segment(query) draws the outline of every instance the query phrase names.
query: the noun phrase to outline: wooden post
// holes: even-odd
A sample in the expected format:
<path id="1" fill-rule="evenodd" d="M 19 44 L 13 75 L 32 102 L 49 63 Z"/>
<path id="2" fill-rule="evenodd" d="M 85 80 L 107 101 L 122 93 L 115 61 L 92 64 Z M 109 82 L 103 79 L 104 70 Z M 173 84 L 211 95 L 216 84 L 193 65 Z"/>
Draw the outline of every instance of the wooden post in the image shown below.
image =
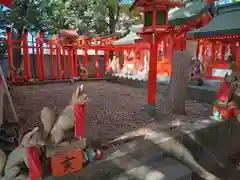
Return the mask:
<path id="1" fill-rule="evenodd" d="M 150 56 L 149 69 L 148 86 L 148 115 L 153 117 L 155 115 L 156 109 L 156 92 L 157 68 L 157 57 L 158 51 L 157 53 L 158 47 L 158 45 L 155 40 L 155 34 L 152 34 L 152 42 L 150 45 Z"/>
<path id="2" fill-rule="evenodd" d="M 29 52 L 28 45 L 28 31 L 26 30 L 24 30 L 23 39 L 23 45 L 24 61 L 24 70 L 25 80 L 27 80 L 27 81 L 31 79 L 31 75 L 30 62 Z"/>
<path id="3" fill-rule="evenodd" d="M 109 65 L 109 50 L 105 50 L 104 53 L 104 74 L 108 72 L 106 71 L 109 69 L 107 69 Z"/>
<path id="4" fill-rule="evenodd" d="M 44 47 L 43 46 L 44 42 L 43 44 L 44 33 L 42 30 L 40 33 L 40 55 L 41 59 L 40 57 L 41 63 L 42 73 L 42 77 L 43 79 L 41 80 L 46 80 L 47 79 L 46 76 L 46 70 L 44 58 Z"/>
<path id="5" fill-rule="evenodd" d="M 62 50 L 63 60 L 63 65 L 64 75 L 64 79 L 67 79 L 67 70 L 66 59 L 66 55 L 65 48 L 66 47 L 62 46 Z"/>
<path id="6" fill-rule="evenodd" d="M 202 43 L 202 54 L 201 52 L 202 56 L 202 72 L 205 73 L 206 73 L 206 47 L 204 43 Z"/>
<path id="7" fill-rule="evenodd" d="M 119 66 L 120 70 L 122 70 L 124 66 L 124 49 L 122 48 L 120 49 L 119 60 Z"/>
<path id="8" fill-rule="evenodd" d="M 98 50 L 95 50 L 95 54 L 96 62 L 95 62 L 96 76 L 97 78 L 100 77 L 99 64 L 99 59 Z"/>
<path id="9" fill-rule="evenodd" d="M 73 78 L 74 76 L 74 71 L 73 56 L 73 48 L 71 47 L 69 47 L 68 51 L 68 55 L 69 65 L 70 77 Z"/>
<path id="10" fill-rule="evenodd" d="M 212 70 L 213 64 L 215 61 L 215 48 L 216 50 L 215 46 L 216 48 L 215 43 L 212 43 L 211 48 L 211 54 L 210 61 L 208 65 L 207 76 L 211 78 L 212 78 Z"/>
<path id="11" fill-rule="evenodd" d="M 36 50 L 37 64 L 37 68 L 38 80 L 43 80 L 42 69 L 41 64 L 40 49 L 40 36 L 39 36 L 37 37 L 36 38 Z"/>
<path id="12" fill-rule="evenodd" d="M 221 44 L 221 50 L 220 54 L 221 52 L 221 57 L 220 62 L 223 63 L 224 63 L 225 59 L 224 61 L 225 56 L 225 52 L 226 48 L 224 44 Z"/>
<path id="13" fill-rule="evenodd" d="M 240 48 L 238 45 L 236 48 L 236 65 L 238 72 L 240 69 Z"/>
<path id="14" fill-rule="evenodd" d="M 52 45 L 53 47 L 53 42 L 51 41 L 49 42 L 50 48 L 50 59 L 51 73 L 51 79 L 53 80 L 57 79 L 55 77 L 54 62 L 54 51 Z"/>
<path id="15" fill-rule="evenodd" d="M 8 48 L 8 60 L 9 66 L 10 76 L 9 79 L 10 77 L 10 81 L 15 82 L 15 75 L 14 71 L 13 56 L 12 51 L 11 36 L 10 29 L 7 29 L 6 33 L 6 37 Z"/>
<path id="16" fill-rule="evenodd" d="M 163 41 L 162 55 L 162 60 L 165 64 L 167 61 L 167 50 L 166 46 L 167 40 L 167 36 L 163 39 L 162 43 Z"/>
<path id="17" fill-rule="evenodd" d="M 85 46 L 84 51 L 83 61 L 83 65 L 88 71 L 88 48 L 86 47 Z M 85 75 L 86 77 L 89 75 Z"/>
<path id="18" fill-rule="evenodd" d="M 145 49 L 141 49 L 140 52 L 140 58 L 141 70 L 145 69 L 144 68 L 144 53 Z"/>
<path id="19" fill-rule="evenodd" d="M 59 48 L 57 43 L 55 44 L 56 46 L 56 54 L 57 68 L 57 76 L 58 80 L 61 80 L 62 78 L 62 74 L 61 61 L 61 57 L 60 46 Z"/>
<path id="20" fill-rule="evenodd" d="M 169 76 L 173 75 L 172 74 L 172 61 L 174 50 L 173 45 L 173 41 L 168 35 L 168 56 L 169 70 Z"/>
<path id="21" fill-rule="evenodd" d="M 78 77 L 79 75 L 79 63 L 77 49 L 74 49 L 74 58 L 75 72 L 75 76 Z"/>

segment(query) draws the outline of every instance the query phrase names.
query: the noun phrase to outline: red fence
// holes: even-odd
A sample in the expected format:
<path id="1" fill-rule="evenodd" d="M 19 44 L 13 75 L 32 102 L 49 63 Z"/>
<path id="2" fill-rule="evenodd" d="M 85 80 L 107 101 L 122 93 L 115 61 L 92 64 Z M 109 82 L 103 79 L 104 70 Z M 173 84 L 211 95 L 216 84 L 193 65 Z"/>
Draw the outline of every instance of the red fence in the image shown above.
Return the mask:
<path id="1" fill-rule="evenodd" d="M 40 81 L 53 80 L 65 80 L 77 77 L 85 78 L 92 77 L 94 73 L 96 78 L 102 77 L 106 73 L 109 61 L 109 57 L 110 51 L 114 51 L 112 44 L 112 42 L 118 39 L 115 37 L 107 37 L 89 38 L 85 36 L 80 37 L 73 40 L 66 37 L 57 36 L 48 41 L 44 41 L 44 32 L 40 32 L 35 40 L 35 44 L 29 45 L 28 38 L 28 33 L 26 30 L 23 34 L 21 40 L 12 40 L 9 30 L 6 34 L 6 40 L 2 43 L 7 43 L 8 49 L 7 51 L 9 67 L 9 75 L 8 80 L 13 83 L 20 82 L 29 81 L 33 79 L 36 79 Z M 19 69 L 14 68 L 14 60 L 15 62 L 17 57 L 20 62 L 23 59 L 22 67 Z M 22 52 L 20 56 L 13 56 L 17 49 Z M 94 58 L 89 56 L 89 51 L 95 52 L 94 54 Z M 100 58 L 103 68 L 103 72 L 100 71 Z M 31 56 L 29 52 L 30 50 L 36 52 L 31 54 Z M 99 54 L 100 50 L 102 53 L 101 57 Z M 88 73 L 84 72 L 86 69 Z"/>

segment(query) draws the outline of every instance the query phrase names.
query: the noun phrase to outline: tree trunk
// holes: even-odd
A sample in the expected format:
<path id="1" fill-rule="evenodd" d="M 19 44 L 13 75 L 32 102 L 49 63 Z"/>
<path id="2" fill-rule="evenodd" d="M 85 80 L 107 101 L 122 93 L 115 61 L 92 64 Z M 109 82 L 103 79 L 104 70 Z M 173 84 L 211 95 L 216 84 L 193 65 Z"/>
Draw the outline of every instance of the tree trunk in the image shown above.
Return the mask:
<path id="1" fill-rule="evenodd" d="M 108 7 L 109 17 L 109 30 L 110 34 L 111 34 L 115 33 L 116 27 L 117 22 L 119 21 L 120 7 L 119 3 L 116 3 L 116 7 L 113 7 L 109 5 Z"/>
<path id="2" fill-rule="evenodd" d="M 189 77 L 190 64 L 192 57 L 196 56 L 196 45 L 189 42 L 188 44 L 187 42 L 187 46 L 185 51 L 175 51 L 173 56 L 172 63 L 172 74 L 170 82 L 169 97 L 169 108 L 170 112 L 178 114 L 185 114 L 185 100 L 186 98 L 188 85 Z"/>

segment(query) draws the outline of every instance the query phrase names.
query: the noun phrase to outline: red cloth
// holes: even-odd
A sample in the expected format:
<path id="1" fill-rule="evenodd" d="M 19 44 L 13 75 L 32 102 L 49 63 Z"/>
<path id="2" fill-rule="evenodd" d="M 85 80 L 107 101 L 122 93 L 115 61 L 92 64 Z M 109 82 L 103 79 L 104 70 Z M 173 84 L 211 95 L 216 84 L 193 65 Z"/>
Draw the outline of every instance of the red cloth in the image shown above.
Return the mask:
<path id="1" fill-rule="evenodd" d="M 75 119 L 75 136 L 78 137 L 83 137 L 84 133 L 85 121 L 86 117 L 85 112 L 85 105 L 83 104 L 76 104 L 74 105 Z"/>
<path id="2" fill-rule="evenodd" d="M 0 0 L 0 4 L 2 4 L 7 7 L 10 8 L 12 7 L 12 0 Z"/>
<path id="3" fill-rule="evenodd" d="M 226 82 L 223 82 L 220 86 L 219 90 L 217 94 L 217 100 L 223 101 L 224 102 L 228 102 L 230 93 L 231 91 L 231 84 Z"/>
<path id="4" fill-rule="evenodd" d="M 30 146 L 25 148 L 27 153 L 27 161 L 29 169 L 29 175 L 31 180 L 36 180 L 42 177 L 43 170 L 42 169 L 41 163 L 39 159 L 39 156 L 37 147 L 33 146 Z"/>

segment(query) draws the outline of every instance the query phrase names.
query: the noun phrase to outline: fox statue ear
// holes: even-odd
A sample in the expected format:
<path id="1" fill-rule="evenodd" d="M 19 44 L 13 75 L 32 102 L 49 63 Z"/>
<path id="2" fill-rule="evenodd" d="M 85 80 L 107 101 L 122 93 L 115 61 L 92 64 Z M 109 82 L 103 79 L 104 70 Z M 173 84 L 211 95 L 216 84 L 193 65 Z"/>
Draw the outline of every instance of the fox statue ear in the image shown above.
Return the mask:
<path id="1" fill-rule="evenodd" d="M 76 92 L 76 94 L 78 97 L 82 95 L 84 91 L 84 87 L 83 84 L 82 84 L 78 86 Z"/>
<path id="2" fill-rule="evenodd" d="M 38 131 L 39 131 L 39 127 L 35 127 L 33 130 L 24 135 L 24 136 L 22 140 L 22 144 L 23 146 L 27 146 L 29 141 L 34 134 Z"/>

